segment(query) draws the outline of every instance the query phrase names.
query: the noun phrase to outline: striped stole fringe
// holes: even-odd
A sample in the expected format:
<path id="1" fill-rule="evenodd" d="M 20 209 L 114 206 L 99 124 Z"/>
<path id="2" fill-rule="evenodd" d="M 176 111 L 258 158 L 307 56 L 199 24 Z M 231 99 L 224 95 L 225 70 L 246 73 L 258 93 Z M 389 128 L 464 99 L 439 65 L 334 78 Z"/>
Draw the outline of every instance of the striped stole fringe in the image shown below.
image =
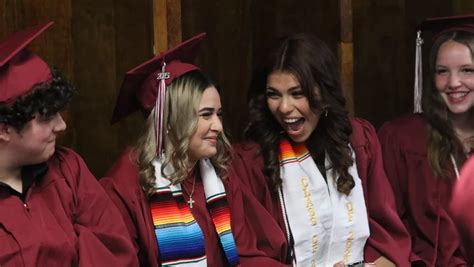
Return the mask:
<path id="1" fill-rule="evenodd" d="M 156 182 L 158 190 L 150 200 L 151 211 L 157 240 L 160 253 L 160 259 L 163 266 L 206 266 L 207 262 L 206 258 L 204 236 L 199 226 L 193 217 L 190 209 L 184 199 L 180 185 L 171 185 L 169 181 L 161 176 L 161 164 L 157 159 L 154 163 L 155 169 Z M 235 243 L 231 229 L 231 216 L 225 192 L 224 186 L 220 178 L 216 174 L 214 168 L 209 160 L 199 160 L 200 170 L 206 198 L 207 206 L 217 233 L 229 264 L 234 267 L 240 263 Z"/>
<path id="2" fill-rule="evenodd" d="M 201 229 L 193 217 L 180 189 L 172 190 L 168 187 L 163 187 L 158 189 L 154 196 L 150 200 L 150 204 L 154 226 L 160 254 L 160 260 L 163 266 L 183 265 L 198 266 L 206 266 L 206 259 L 204 242 L 204 238 Z"/>
<path id="3" fill-rule="evenodd" d="M 218 233 L 221 243 L 223 249 L 230 265 L 234 266 L 240 263 L 235 243 L 231 229 L 231 216 L 229 206 L 227 200 L 224 186 L 220 178 L 216 174 L 211 162 L 208 160 L 201 160 L 199 163 L 205 191 L 207 205 L 217 233 Z"/>

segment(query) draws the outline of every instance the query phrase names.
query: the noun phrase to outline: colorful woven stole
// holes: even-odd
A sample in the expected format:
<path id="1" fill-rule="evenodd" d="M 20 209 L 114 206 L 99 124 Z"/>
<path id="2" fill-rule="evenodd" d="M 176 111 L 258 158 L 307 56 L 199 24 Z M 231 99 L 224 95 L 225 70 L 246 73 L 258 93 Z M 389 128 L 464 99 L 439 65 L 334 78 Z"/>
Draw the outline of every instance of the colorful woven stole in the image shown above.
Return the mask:
<path id="1" fill-rule="evenodd" d="M 150 203 L 153 221 L 155 226 L 155 232 L 160 253 L 160 261 L 163 266 L 206 266 L 207 262 L 206 258 L 203 234 L 184 199 L 180 185 L 171 185 L 169 181 L 161 176 L 161 163 L 155 160 L 154 164 L 155 168 L 156 184 L 158 189 L 155 195 L 150 199 Z M 216 175 L 213 167 L 209 160 L 200 160 L 200 167 L 206 198 L 208 208 L 216 230 L 229 263 L 236 266 L 239 262 L 239 259 L 230 226 L 230 211 L 228 206 L 224 187 L 220 178 Z M 166 168 L 164 173 L 171 173 Z"/>
<path id="2" fill-rule="evenodd" d="M 214 168 L 209 160 L 200 160 L 200 166 L 201 174 L 203 178 L 207 205 L 216 230 L 219 236 L 225 254 L 230 265 L 234 266 L 239 264 L 239 259 L 235 243 L 231 229 L 231 216 L 225 192 L 224 186 L 220 178 L 216 174 Z"/>

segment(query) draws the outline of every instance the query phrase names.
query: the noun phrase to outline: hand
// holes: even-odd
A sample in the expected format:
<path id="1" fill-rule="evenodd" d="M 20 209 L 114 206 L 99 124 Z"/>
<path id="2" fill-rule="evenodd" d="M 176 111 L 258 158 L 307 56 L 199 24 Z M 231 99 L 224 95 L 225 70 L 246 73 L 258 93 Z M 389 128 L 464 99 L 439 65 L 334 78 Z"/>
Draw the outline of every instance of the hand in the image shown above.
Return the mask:
<path id="1" fill-rule="evenodd" d="M 333 267 L 344 267 L 346 266 L 343 262 L 339 262 L 335 264 L 334 263 Z M 365 263 L 364 266 L 367 267 L 374 267 L 378 265 L 374 262 L 375 263 Z"/>
<path id="2" fill-rule="evenodd" d="M 381 256 L 374 262 L 372 266 L 385 267 L 396 267 L 396 265 L 392 262 L 386 258 L 382 256 Z"/>

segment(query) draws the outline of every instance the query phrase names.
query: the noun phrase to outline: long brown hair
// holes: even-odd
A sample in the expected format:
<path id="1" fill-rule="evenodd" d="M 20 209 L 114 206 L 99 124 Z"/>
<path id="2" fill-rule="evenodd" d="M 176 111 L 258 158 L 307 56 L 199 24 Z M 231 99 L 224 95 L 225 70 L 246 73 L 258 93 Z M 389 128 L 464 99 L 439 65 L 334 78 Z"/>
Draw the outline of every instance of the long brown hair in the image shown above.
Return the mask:
<path id="1" fill-rule="evenodd" d="M 298 80 L 305 96 L 314 112 L 327 111 L 327 115 L 321 117 L 315 130 L 306 142 L 308 148 L 313 155 L 327 153 L 332 163 L 332 168 L 338 173 L 337 186 L 338 191 L 348 195 L 355 184 L 353 177 L 349 174 L 348 169 L 353 163 L 349 142 L 352 129 L 345 104 L 335 57 L 326 44 L 313 35 L 303 33 L 299 33 L 280 39 L 270 52 L 264 62 L 255 72 L 249 94 L 249 107 L 250 121 L 245 131 L 245 136 L 261 145 L 261 151 L 265 163 L 264 172 L 274 186 L 279 187 L 282 181 L 280 176 L 279 161 L 279 141 L 282 137 L 283 130 L 271 113 L 268 108 L 265 95 L 267 78 L 272 72 L 279 71 L 293 74 Z M 315 94 L 315 88 L 319 88 L 321 93 L 320 101 Z"/>
<path id="2" fill-rule="evenodd" d="M 195 132 L 197 128 L 199 105 L 203 94 L 206 89 L 215 85 L 201 71 L 192 71 L 176 79 L 167 87 L 164 114 L 164 125 L 168 126 L 163 136 L 165 154 L 162 165 L 161 172 L 163 176 L 170 180 L 172 184 L 178 184 L 183 181 L 195 164 L 189 160 L 189 142 L 190 138 Z M 138 140 L 136 147 L 138 153 L 137 162 L 140 172 L 140 183 L 148 198 L 156 192 L 155 182 L 155 169 L 153 165 L 153 161 L 156 156 L 155 124 L 154 121 L 154 109 L 147 119 L 145 131 Z M 217 144 L 217 153 L 210 159 L 219 177 L 225 178 L 231 155 L 231 146 L 223 131 L 218 135 Z M 172 165 L 174 172 L 166 176 L 163 171 L 167 165 Z"/>
<path id="3" fill-rule="evenodd" d="M 450 155 L 453 155 L 458 166 L 462 166 L 466 158 L 462 145 L 455 133 L 451 122 L 449 118 L 449 110 L 438 91 L 434 85 L 434 77 L 436 70 L 436 64 L 438 51 L 441 45 L 449 41 L 454 41 L 464 45 L 469 48 L 472 58 L 474 49 L 474 34 L 462 31 L 455 31 L 442 34 L 434 42 L 430 52 L 429 63 L 428 84 L 423 88 L 422 103 L 424 112 L 423 115 L 428 124 L 428 157 L 430 165 L 435 175 L 444 179 L 449 179 L 449 166 L 451 166 Z"/>

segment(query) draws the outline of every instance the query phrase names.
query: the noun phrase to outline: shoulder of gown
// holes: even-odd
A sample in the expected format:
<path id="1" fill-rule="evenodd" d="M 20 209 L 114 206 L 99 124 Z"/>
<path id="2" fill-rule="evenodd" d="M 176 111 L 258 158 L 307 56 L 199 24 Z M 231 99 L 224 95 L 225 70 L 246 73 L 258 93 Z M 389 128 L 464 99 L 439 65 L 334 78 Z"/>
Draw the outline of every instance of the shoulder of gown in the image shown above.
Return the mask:
<path id="1" fill-rule="evenodd" d="M 234 194 L 231 205 L 232 223 L 233 231 L 242 266 L 292 266 L 288 263 L 285 263 L 287 256 L 287 243 L 285 233 L 282 226 L 283 221 L 278 201 L 275 197 L 267 183 L 266 178 L 263 173 L 263 160 L 259 153 L 260 146 L 252 142 L 243 142 L 233 145 L 234 153 L 232 163 L 230 180 L 233 184 Z"/>
<path id="2" fill-rule="evenodd" d="M 131 242 L 127 235 L 124 236 L 125 226 L 119 212 L 107 195 L 96 179 L 87 167 L 83 159 L 75 152 L 72 149 L 61 147 L 56 150 L 52 158 L 48 162 L 48 172 L 44 178 L 48 179 L 56 177 L 61 179 L 65 179 L 69 190 L 71 191 L 74 205 L 73 212 L 73 226 L 78 238 L 77 243 L 79 266 L 102 266 L 106 265 L 123 266 L 138 266 L 138 262 Z"/>
<path id="3" fill-rule="evenodd" d="M 411 245 L 410 237 L 408 233 L 396 211 L 395 197 L 384 169 L 380 144 L 374 127 L 366 120 L 356 118 L 351 120 L 352 128 L 351 144 L 354 150 L 355 154 L 358 172 L 362 182 L 369 219 L 370 235 L 365 248 L 365 260 L 371 262 L 382 256 L 387 258 L 398 266 L 409 266 L 409 257 Z"/>
<path id="4" fill-rule="evenodd" d="M 151 215 L 147 212 L 149 208 L 147 202 L 145 195 L 139 183 L 139 172 L 137 164 L 135 163 L 136 155 L 136 151 L 131 147 L 127 147 L 104 176 L 99 180 L 108 195 L 120 212 L 126 226 L 129 237 L 133 242 L 135 254 L 139 257 L 140 266 L 157 266 L 158 255 L 157 257 L 158 250 L 151 227 Z"/>

